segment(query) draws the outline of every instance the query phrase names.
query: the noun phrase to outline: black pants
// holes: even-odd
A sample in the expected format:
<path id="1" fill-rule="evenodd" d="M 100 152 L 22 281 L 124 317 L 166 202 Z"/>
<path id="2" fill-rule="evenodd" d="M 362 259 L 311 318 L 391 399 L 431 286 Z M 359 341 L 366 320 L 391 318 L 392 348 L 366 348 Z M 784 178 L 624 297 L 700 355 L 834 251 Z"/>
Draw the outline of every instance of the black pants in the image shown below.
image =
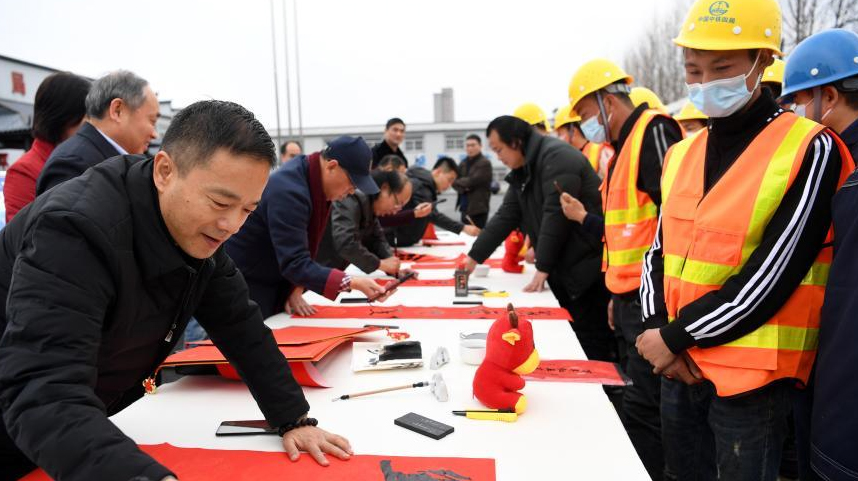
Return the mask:
<path id="1" fill-rule="evenodd" d="M 485 228 L 488 218 L 488 213 L 484 213 L 480 214 L 469 215 L 475 225 L 481 229 Z M 466 213 L 462 212 L 461 217 L 461 222 L 469 226 L 470 222 Z"/>
<path id="2" fill-rule="evenodd" d="M 621 365 L 626 374 L 632 379 L 633 384 L 623 389 L 621 420 L 636 451 L 653 480 L 663 480 L 665 465 L 661 428 L 660 405 L 661 377 L 652 373 L 651 364 L 638 353 L 635 344 L 637 336 L 643 332 L 643 325 L 640 300 L 636 297 L 626 298 L 614 295 L 613 300 L 613 318 L 622 360 Z"/>
<path id="3" fill-rule="evenodd" d="M 570 312 L 573 320 L 571 325 L 588 359 L 612 362 L 616 362 L 616 346 L 613 340 L 612 334 L 607 324 L 607 306 L 610 296 L 602 279 L 598 280 L 582 294 L 573 300 L 558 281 L 558 287 L 553 286 L 549 278 L 549 284 L 559 304 Z"/>
<path id="4" fill-rule="evenodd" d="M 18 479 L 33 471 L 36 467 L 17 447 L 7 433 L 1 421 L 0 424 L 0 481 L 13 481 Z"/>

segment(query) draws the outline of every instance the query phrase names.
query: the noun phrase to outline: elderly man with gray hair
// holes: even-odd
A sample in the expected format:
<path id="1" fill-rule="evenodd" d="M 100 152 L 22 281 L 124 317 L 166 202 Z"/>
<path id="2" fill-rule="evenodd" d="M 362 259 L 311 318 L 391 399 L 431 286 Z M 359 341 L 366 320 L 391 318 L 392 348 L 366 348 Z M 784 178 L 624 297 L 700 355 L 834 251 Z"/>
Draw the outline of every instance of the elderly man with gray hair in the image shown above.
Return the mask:
<path id="1" fill-rule="evenodd" d="M 75 135 L 62 143 L 51 153 L 37 182 L 36 190 L 37 196 L 58 184 L 82 174 L 89 168 L 108 158 L 120 155 L 145 153 L 151 140 L 157 137 L 155 127 L 159 113 L 158 98 L 147 82 L 130 71 L 119 70 L 105 75 L 94 82 L 86 98 L 86 121 Z"/>

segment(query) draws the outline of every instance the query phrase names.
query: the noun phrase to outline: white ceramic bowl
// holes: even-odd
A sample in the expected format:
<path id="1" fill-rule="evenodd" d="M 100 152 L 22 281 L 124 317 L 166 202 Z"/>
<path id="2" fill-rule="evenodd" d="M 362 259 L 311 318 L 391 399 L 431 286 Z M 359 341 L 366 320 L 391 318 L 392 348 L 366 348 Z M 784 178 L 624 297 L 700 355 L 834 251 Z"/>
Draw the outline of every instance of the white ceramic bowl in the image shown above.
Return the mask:
<path id="1" fill-rule="evenodd" d="M 460 358 L 464 363 L 472 365 L 480 365 L 485 357 L 486 351 L 486 339 L 463 339 L 460 341 L 459 350 Z"/>

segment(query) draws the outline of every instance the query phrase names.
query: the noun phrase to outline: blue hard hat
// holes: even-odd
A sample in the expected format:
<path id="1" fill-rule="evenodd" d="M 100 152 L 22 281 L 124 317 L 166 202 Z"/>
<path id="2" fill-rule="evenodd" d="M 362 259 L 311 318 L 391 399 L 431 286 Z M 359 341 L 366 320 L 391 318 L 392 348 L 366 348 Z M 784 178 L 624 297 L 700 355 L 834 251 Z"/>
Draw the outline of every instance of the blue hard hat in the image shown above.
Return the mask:
<path id="1" fill-rule="evenodd" d="M 849 77 L 858 76 L 858 33 L 843 29 L 831 29 L 813 35 L 800 42 L 793 50 L 787 59 L 785 68 L 783 89 L 781 99 L 790 102 L 796 92 L 830 84 Z"/>

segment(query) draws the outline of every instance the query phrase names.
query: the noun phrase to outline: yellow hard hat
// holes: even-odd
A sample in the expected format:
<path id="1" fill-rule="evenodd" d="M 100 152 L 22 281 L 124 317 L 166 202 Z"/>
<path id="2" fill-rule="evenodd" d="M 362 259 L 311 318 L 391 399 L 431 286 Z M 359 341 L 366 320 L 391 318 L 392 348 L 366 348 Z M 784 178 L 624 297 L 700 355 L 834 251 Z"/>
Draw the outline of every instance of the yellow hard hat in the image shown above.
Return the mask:
<path id="1" fill-rule="evenodd" d="M 662 110 L 666 110 L 663 103 L 656 93 L 645 87 L 638 86 L 631 89 L 629 96 L 634 106 L 637 107 L 643 103 L 646 102 L 650 108 Z"/>
<path id="2" fill-rule="evenodd" d="M 776 83 L 782 86 L 784 79 L 785 66 L 786 62 L 780 59 L 774 59 L 773 64 L 766 68 L 763 75 L 762 83 Z"/>
<path id="3" fill-rule="evenodd" d="M 560 127 L 571 123 L 580 122 L 581 120 L 580 116 L 572 110 L 571 105 L 567 104 L 557 110 L 554 120 L 554 130 Z"/>
<path id="4" fill-rule="evenodd" d="M 684 105 L 680 111 L 674 118 L 676 121 L 695 120 L 705 120 L 709 118 L 699 110 L 689 101 Z"/>
<path id="5" fill-rule="evenodd" d="M 679 34 L 674 40 L 677 45 L 694 49 L 716 51 L 766 49 L 774 51 L 777 55 L 782 55 L 780 49 L 782 21 L 781 10 L 777 0 L 696 0 L 690 9 Z"/>
<path id="6" fill-rule="evenodd" d="M 581 66 L 573 76 L 569 85 L 569 99 L 572 110 L 586 96 L 620 81 L 624 81 L 626 85 L 630 85 L 633 81 L 633 77 L 628 74 L 621 68 L 617 65 L 609 60 L 603 59 L 594 59 Z"/>
<path id="7" fill-rule="evenodd" d="M 550 132 L 551 128 L 545 113 L 540 107 L 533 103 L 525 103 L 516 108 L 512 115 L 526 122 L 531 125 L 543 124 L 546 130 Z"/>

